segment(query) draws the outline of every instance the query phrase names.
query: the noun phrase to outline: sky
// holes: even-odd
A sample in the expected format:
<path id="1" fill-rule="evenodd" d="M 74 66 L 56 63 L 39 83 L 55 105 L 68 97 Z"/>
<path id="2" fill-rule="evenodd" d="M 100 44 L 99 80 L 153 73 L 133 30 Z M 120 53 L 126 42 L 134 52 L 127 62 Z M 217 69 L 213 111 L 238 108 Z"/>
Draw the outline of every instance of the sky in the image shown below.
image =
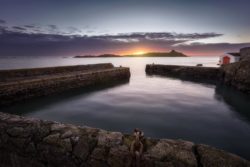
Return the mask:
<path id="1" fill-rule="evenodd" d="M 249 8 L 250 4 L 250 0 L 140 0 L 93 0 L 89 1 L 83 0 L 0 0 L 0 56 L 57 56 L 94 55 L 107 53 L 124 55 L 129 54 L 148 52 L 166 52 L 173 49 L 184 53 L 191 56 L 218 56 L 226 52 L 237 52 L 240 48 L 250 46 L 250 12 Z"/>

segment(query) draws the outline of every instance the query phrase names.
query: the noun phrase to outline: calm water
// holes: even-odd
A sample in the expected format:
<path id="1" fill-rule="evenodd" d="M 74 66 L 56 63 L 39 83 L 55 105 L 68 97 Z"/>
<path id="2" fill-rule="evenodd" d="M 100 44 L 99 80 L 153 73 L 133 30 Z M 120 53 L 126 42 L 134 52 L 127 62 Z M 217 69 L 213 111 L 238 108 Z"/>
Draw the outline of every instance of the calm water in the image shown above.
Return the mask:
<path id="1" fill-rule="evenodd" d="M 218 58 L 211 58 L 107 58 L 85 59 L 61 58 L 39 58 L 35 59 L 31 58 L 22 59 L 4 58 L 0 59 L 0 69 L 31 67 L 37 67 L 63 65 L 103 63 L 110 62 L 117 66 L 121 65 L 130 67 L 132 75 L 129 82 L 121 85 L 100 87 L 90 90 L 81 89 L 48 97 L 30 100 L 20 104 L 6 108 L 2 108 L 2 111 L 43 119 L 89 126 L 115 131 L 119 131 L 129 133 L 136 127 L 143 129 L 146 136 L 160 138 L 168 138 L 189 140 L 198 143 L 203 143 L 211 145 L 233 152 L 250 160 L 250 97 L 239 92 L 225 87 L 217 87 L 213 85 L 200 84 L 171 78 L 154 76 L 147 76 L 145 73 L 145 64 L 150 63 L 192 65 L 202 63 L 206 66 L 217 66 Z"/>

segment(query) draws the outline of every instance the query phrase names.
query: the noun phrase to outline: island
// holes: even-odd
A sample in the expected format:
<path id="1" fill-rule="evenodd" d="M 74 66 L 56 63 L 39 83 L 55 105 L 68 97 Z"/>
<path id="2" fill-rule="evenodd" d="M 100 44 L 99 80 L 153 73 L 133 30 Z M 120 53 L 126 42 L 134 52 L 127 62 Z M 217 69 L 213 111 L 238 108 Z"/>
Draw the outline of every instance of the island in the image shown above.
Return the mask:
<path id="1" fill-rule="evenodd" d="M 139 54 L 123 55 L 109 54 L 93 55 L 85 55 L 81 56 L 81 55 L 74 56 L 74 58 L 92 58 L 109 57 L 188 57 L 188 56 L 180 52 L 173 50 L 169 51 L 171 52 L 150 52 L 143 54 Z"/>

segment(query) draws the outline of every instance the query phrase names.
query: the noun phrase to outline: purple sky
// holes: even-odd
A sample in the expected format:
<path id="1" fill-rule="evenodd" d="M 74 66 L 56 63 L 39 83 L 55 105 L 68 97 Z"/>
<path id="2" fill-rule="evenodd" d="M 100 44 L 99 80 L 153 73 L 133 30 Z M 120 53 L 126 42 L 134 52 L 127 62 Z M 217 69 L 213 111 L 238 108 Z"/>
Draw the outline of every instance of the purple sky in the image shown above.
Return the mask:
<path id="1" fill-rule="evenodd" d="M 249 8 L 250 4 L 250 0 L 239 0 L 235 1 L 227 0 L 131 0 L 124 1 L 118 0 L 92 0 L 88 2 L 81 0 L 0 0 L 0 56 L 69 56 L 89 54 L 100 54 L 104 53 L 125 54 L 129 54 L 141 51 L 149 52 L 152 51 L 168 51 L 172 49 L 184 52 L 189 55 L 212 56 L 217 56 L 226 52 L 238 51 L 240 48 L 250 46 L 250 12 Z"/>

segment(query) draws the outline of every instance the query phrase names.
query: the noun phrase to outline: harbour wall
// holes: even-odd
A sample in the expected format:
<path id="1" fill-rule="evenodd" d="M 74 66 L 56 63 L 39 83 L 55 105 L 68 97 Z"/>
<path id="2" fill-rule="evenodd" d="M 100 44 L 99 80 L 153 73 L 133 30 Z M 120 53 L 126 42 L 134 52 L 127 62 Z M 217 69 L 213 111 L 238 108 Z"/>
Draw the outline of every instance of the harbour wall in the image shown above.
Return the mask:
<path id="1" fill-rule="evenodd" d="M 14 81 L 2 82 L 0 84 L 0 105 L 7 105 L 28 99 L 35 97 L 45 96 L 51 94 L 57 93 L 68 90 L 84 87 L 92 86 L 96 85 L 111 84 L 118 83 L 124 81 L 128 81 L 130 77 L 130 72 L 129 68 L 122 67 L 116 68 L 112 66 L 112 68 L 106 68 L 111 67 L 112 63 L 111 65 L 91 66 L 91 68 L 87 68 L 86 66 L 82 66 L 80 71 L 76 71 L 65 73 L 58 73 L 54 75 L 40 75 L 33 77 L 19 79 Z M 66 71 L 71 68 L 79 69 L 79 67 L 71 67 L 69 68 L 65 66 L 66 70 L 60 67 L 60 71 Z"/>
<path id="2" fill-rule="evenodd" d="M 21 79 L 22 80 L 26 78 L 36 77 L 48 75 L 62 74 L 72 72 L 83 71 L 98 70 L 114 68 L 114 66 L 110 63 L 104 63 L 102 64 L 95 64 L 83 65 L 65 66 L 51 67 L 39 68 L 21 69 L 1 70 L 0 71 L 0 82 L 3 82 Z"/>
<path id="3" fill-rule="evenodd" d="M 146 65 L 146 73 L 150 75 L 159 75 L 179 78 L 185 80 L 215 84 L 227 85 L 232 87 L 245 93 L 250 94 L 250 60 L 243 60 L 245 61 L 240 61 L 232 64 L 224 65 L 221 67 L 215 68 L 217 67 L 207 67 L 187 66 L 165 65 L 154 64 L 150 64 Z"/>
<path id="4" fill-rule="evenodd" d="M 216 83 L 218 80 L 222 75 L 221 71 L 219 68 L 209 67 L 205 67 L 187 66 L 167 65 L 153 64 L 149 64 L 147 65 L 146 66 L 146 73 L 150 75 L 155 75 L 153 74 L 160 75 L 174 77 L 176 77 L 187 80 L 196 81 L 202 81 L 207 82 Z"/>
<path id="5" fill-rule="evenodd" d="M 77 167 L 81 166 L 88 167 L 130 167 L 134 162 L 131 152 L 130 147 L 134 138 L 132 135 L 124 134 L 117 132 L 113 132 L 87 127 L 81 127 L 68 124 L 63 124 L 55 122 L 23 117 L 0 112 L 0 165 L 6 167 L 48 167 Z M 238 156 L 213 147 L 201 144 L 196 144 L 188 141 L 165 139 L 157 139 L 143 138 L 142 142 L 144 146 L 141 161 L 141 167 L 160 167 L 165 166 L 178 167 L 182 166 L 189 167 L 217 167 L 226 166 L 249 167 L 250 162 Z"/>

